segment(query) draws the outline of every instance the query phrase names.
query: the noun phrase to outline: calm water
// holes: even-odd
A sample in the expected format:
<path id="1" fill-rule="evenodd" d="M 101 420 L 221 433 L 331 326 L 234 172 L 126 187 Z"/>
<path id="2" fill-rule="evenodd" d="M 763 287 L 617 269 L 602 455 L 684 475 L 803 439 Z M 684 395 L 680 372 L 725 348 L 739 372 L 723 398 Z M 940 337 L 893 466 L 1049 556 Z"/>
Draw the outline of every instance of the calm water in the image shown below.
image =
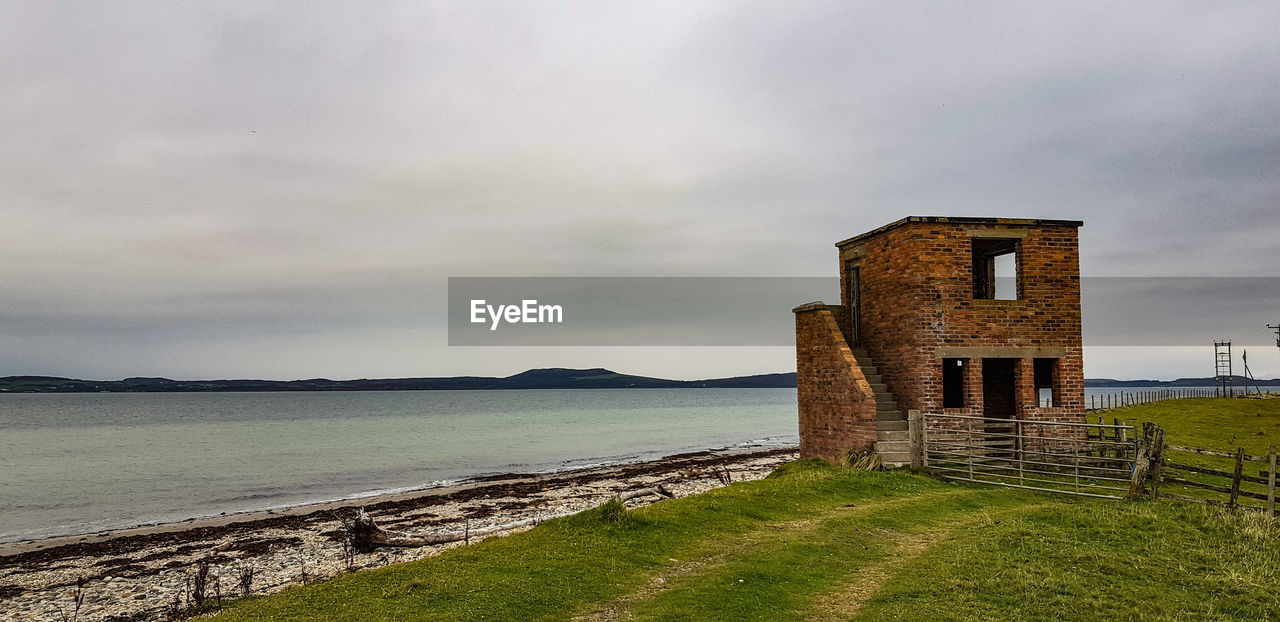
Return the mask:
<path id="1" fill-rule="evenodd" d="M 553 470 L 648 458 L 691 450 L 750 444 L 791 444 L 797 442 L 795 389 L 620 389 L 590 390 L 135 394 L 0 394 L 0 542 L 77 533 L 430 486 L 483 474 Z M 1137 389 L 1088 388 L 1085 396 L 1102 395 Z"/>
<path id="2" fill-rule="evenodd" d="M 789 444 L 798 442 L 795 389 L 621 389 L 599 390 L 340 392 L 284 393 L 0 394 L 0 542 L 78 533 L 421 487 L 483 474 L 552 470 L 653 457 L 691 450 L 749 444 Z"/>

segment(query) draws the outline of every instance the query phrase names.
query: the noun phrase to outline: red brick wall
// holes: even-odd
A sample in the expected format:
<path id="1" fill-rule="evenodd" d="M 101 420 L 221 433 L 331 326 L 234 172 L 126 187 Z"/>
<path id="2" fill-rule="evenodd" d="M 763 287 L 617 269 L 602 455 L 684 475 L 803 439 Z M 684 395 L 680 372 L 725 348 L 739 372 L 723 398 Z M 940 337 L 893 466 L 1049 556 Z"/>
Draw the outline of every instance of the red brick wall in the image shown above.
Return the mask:
<path id="1" fill-rule="evenodd" d="M 850 450 L 863 451 L 871 450 L 876 440 L 876 406 L 871 388 L 858 366 L 833 313 L 826 305 L 809 304 L 795 310 L 800 446 L 801 457 L 821 457 L 833 462 L 838 462 L 843 453 Z"/>
<path id="2" fill-rule="evenodd" d="M 900 408 L 960 414 L 982 414 L 981 363 L 983 356 L 1022 358 L 1015 375 L 1018 417 L 1083 421 L 1083 382 L 1077 229 L 1071 225 L 931 222 L 908 222 L 840 247 L 841 287 L 847 284 L 843 274 L 847 260 L 859 260 L 862 286 L 862 343 L 883 375 Z M 972 236 L 1018 238 L 1019 300 L 975 300 L 973 295 Z M 942 357 L 969 358 L 966 386 L 966 408 L 942 410 Z M 1060 408 L 1037 408 L 1030 364 L 1033 357 L 1059 358 L 1057 378 Z M 841 293 L 847 304 L 848 292 Z"/>

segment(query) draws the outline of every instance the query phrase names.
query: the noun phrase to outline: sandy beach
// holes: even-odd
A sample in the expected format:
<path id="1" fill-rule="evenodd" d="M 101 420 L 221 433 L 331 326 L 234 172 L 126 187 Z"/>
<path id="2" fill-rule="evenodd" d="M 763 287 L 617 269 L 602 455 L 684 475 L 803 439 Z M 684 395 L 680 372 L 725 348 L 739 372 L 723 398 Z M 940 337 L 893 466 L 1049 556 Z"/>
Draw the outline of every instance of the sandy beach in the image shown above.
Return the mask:
<path id="1" fill-rule="evenodd" d="M 176 603 L 185 604 L 196 563 L 208 563 L 210 594 L 217 590 L 227 597 L 241 594 L 241 579 L 252 571 L 250 588 L 253 594 L 270 593 L 292 584 L 324 579 L 345 571 L 419 559 L 461 544 L 399 549 L 383 548 L 367 554 L 344 554 L 344 525 L 363 506 L 384 528 L 420 532 L 478 529 L 531 518 L 548 519 L 592 507 L 619 493 L 662 483 L 679 498 L 721 486 L 724 471 L 735 482 L 762 478 L 783 462 L 797 458 L 795 447 L 724 450 L 675 455 L 651 461 L 544 474 L 512 474 L 486 477 L 451 486 L 269 511 L 238 514 L 84 535 L 0 544 L 0 620 L 59 620 L 74 607 L 71 593 L 79 579 L 85 580 L 81 621 L 163 620 Z M 628 502 L 633 506 L 654 502 L 654 496 Z"/>

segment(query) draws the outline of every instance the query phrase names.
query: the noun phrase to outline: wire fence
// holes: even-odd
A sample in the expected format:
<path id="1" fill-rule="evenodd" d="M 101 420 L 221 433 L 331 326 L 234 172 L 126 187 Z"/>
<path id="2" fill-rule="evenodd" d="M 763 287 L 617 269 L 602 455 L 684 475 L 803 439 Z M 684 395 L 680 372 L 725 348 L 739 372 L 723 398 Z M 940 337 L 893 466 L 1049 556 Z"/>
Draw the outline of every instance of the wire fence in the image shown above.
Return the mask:
<path id="1" fill-rule="evenodd" d="M 1158 389 L 1131 391 L 1118 391 L 1111 393 L 1089 395 L 1089 410 L 1104 410 L 1173 399 L 1215 397 L 1215 390 L 1203 388 L 1169 388 L 1167 389 Z"/>

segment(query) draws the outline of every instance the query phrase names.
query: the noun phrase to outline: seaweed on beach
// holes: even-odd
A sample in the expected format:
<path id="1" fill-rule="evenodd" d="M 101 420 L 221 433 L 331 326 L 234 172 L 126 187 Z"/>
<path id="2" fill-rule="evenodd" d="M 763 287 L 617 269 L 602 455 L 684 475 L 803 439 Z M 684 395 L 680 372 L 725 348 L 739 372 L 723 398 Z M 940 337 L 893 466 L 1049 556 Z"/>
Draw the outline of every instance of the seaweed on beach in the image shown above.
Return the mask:
<path id="1" fill-rule="evenodd" d="M 604 479 L 634 480 L 638 478 L 699 469 L 720 464 L 726 459 L 723 453 L 700 451 L 675 455 L 657 460 L 541 475 L 511 474 L 478 478 L 468 485 L 446 490 L 425 490 L 413 497 L 372 503 L 352 501 L 351 508 L 343 507 L 337 510 L 347 510 L 362 504 L 372 512 L 387 515 L 452 503 L 498 500 L 505 502 L 501 510 L 514 510 L 529 506 L 537 495 L 551 487 L 563 488 L 592 483 Z M 97 540 L 89 540 L 0 556 L 0 569 L 46 564 L 59 560 L 122 556 L 144 550 L 170 546 L 191 547 L 181 553 L 163 553 L 163 556 L 193 553 L 204 547 L 190 544 L 259 533 L 267 529 L 290 531 L 333 520 L 334 509 L 324 509 L 304 514 L 267 516 L 243 520 L 230 520 L 224 524 L 139 534 L 129 534 Z M 759 458 L 794 452 L 794 448 L 785 447 L 750 453 L 750 457 Z"/>

